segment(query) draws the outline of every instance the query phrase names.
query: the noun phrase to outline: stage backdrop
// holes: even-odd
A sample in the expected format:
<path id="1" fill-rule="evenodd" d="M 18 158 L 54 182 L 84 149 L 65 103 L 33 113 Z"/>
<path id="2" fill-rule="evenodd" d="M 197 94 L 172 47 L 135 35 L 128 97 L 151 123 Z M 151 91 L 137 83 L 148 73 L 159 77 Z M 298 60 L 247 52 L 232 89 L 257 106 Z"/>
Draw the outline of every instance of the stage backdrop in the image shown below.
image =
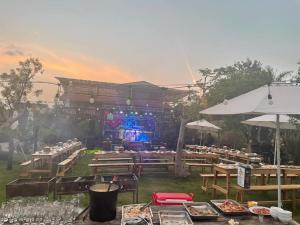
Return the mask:
<path id="1" fill-rule="evenodd" d="M 117 112 L 113 112 L 106 111 L 104 114 L 104 137 L 109 138 L 113 140 L 124 140 L 128 142 L 151 142 L 155 132 L 156 128 L 156 121 L 154 116 L 147 113 L 141 114 L 136 113 L 138 112 L 132 112 L 126 113 L 121 111 Z"/>

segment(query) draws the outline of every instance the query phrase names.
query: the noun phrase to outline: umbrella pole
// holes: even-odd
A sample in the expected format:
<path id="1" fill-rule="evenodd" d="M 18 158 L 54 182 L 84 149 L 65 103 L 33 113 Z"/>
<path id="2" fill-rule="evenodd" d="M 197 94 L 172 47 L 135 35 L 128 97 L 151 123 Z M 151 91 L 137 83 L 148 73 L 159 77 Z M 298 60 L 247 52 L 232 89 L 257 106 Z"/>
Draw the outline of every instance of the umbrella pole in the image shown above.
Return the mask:
<path id="1" fill-rule="evenodd" d="M 278 113 L 276 116 L 276 148 L 275 146 L 277 157 L 277 174 L 278 192 L 278 207 L 282 208 L 281 193 L 281 173 L 280 162 L 281 164 L 280 157 L 280 126 L 279 119 L 280 115 Z"/>
<path id="2" fill-rule="evenodd" d="M 276 133 L 275 136 L 274 141 L 275 139 L 274 144 L 274 149 L 275 147 L 274 155 L 273 164 L 276 165 L 277 152 L 277 148 L 276 137 Z"/>

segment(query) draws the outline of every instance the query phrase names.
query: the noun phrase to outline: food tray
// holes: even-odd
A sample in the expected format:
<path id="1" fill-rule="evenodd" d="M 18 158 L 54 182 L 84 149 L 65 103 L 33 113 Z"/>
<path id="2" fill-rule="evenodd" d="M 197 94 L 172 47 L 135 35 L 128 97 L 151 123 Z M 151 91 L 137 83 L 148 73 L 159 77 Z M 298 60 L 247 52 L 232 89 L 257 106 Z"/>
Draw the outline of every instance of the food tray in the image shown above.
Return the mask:
<path id="1" fill-rule="evenodd" d="M 142 219 L 138 217 L 137 218 L 133 218 L 123 219 L 122 218 L 121 225 L 133 224 L 142 225 L 153 225 L 151 218 L 147 218 L 144 220 L 141 221 L 143 222 L 134 222 L 134 219 Z"/>
<path id="2" fill-rule="evenodd" d="M 211 206 L 211 205 L 206 202 L 195 202 L 191 203 L 183 203 L 184 206 L 186 210 L 191 218 L 191 219 L 196 221 L 198 220 L 202 220 L 215 219 L 219 217 L 219 213 L 212 207 Z M 202 214 L 198 215 L 194 214 L 190 211 L 189 206 L 192 206 L 196 208 L 201 208 L 201 207 L 205 209 L 206 208 L 212 212 L 212 214 Z"/>
<path id="3" fill-rule="evenodd" d="M 138 208 L 138 207 L 140 208 L 147 204 L 148 203 L 143 203 L 141 204 L 137 204 L 123 205 L 122 208 L 122 219 L 133 218 L 140 217 L 147 218 L 151 219 L 153 216 L 152 212 L 151 207 L 147 207 L 143 212 L 143 213 L 138 215 L 134 215 L 130 216 L 131 215 L 125 215 L 125 212 L 126 208 Z M 149 209 L 149 213 L 147 213 L 147 209 Z"/>
<path id="4" fill-rule="evenodd" d="M 160 225 L 193 225 L 193 223 L 190 217 L 187 212 L 183 211 L 165 211 L 163 210 L 158 212 L 159 217 Z"/>
<path id="5" fill-rule="evenodd" d="M 221 200 L 211 200 L 212 205 L 218 209 L 223 215 L 233 215 L 231 216 L 237 215 L 235 216 L 241 215 L 245 215 L 249 213 L 248 209 L 239 203 L 233 200 L 229 199 L 225 199 Z M 245 210 L 243 211 L 224 211 L 221 207 L 220 209 L 219 204 L 226 202 L 224 201 L 228 201 L 237 205 L 243 208 Z"/>

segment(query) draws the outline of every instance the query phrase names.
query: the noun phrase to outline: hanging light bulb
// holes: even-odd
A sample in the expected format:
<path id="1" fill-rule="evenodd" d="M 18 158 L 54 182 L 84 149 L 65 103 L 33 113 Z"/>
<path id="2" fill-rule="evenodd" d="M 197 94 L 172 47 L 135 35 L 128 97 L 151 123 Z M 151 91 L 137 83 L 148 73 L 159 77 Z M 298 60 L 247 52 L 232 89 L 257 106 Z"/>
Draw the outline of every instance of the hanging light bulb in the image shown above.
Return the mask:
<path id="1" fill-rule="evenodd" d="M 95 100 L 93 96 L 91 96 L 89 100 L 90 105 L 91 104 L 94 104 L 95 102 Z"/>
<path id="2" fill-rule="evenodd" d="M 273 105 L 272 95 L 271 94 L 270 89 L 270 85 L 268 85 L 268 103 L 269 105 Z"/>

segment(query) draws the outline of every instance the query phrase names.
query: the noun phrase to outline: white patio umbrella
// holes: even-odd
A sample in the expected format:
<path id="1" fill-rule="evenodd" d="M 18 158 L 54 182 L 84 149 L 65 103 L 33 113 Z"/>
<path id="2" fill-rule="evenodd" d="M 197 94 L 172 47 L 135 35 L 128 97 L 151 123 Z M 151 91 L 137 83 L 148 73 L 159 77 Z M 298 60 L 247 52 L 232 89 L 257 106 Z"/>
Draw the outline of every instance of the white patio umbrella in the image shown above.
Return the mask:
<path id="1" fill-rule="evenodd" d="M 191 122 L 186 124 L 186 127 L 191 129 L 195 129 L 200 131 L 203 132 L 217 132 L 222 129 L 221 128 L 211 123 L 204 119 L 202 119 L 200 120 Z"/>
<path id="2" fill-rule="evenodd" d="M 252 126 L 264 127 L 276 129 L 276 115 L 272 115 L 268 114 L 270 115 L 264 115 L 252 118 L 241 122 L 241 123 L 246 124 Z M 291 123 L 291 119 L 293 119 L 287 115 L 280 115 L 279 126 L 280 124 L 280 129 L 285 129 L 294 130 L 296 129 L 296 125 L 293 123 Z M 275 144 L 274 160 L 274 164 L 275 164 L 276 158 L 276 146 Z M 300 121 L 298 120 L 294 120 L 298 125 Z"/>
<path id="3" fill-rule="evenodd" d="M 202 119 L 200 120 L 191 122 L 186 124 L 186 127 L 190 129 L 194 129 L 200 131 L 201 137 L 200 145 L 202 145 L 203 137 L 203 133 L 216 132 L 217 132 L 222 129 L 221 128 L 211 123 L 204 119 Z"/>
<path id="4" fill-rule="evenodd" d="M 265 127 L 270 128 L 276 129 L 276 115 L 272 115 L 268 114 L 269 115 L 264 115 L 252 118 L 241 122 L 241 123 L 253 126 Z M 291 123 L 291 117 L 287 115 L 280 115 L 280 122 L 279 120 L 280 125 L 280 129 L 286 129 L 293 130 L 297 129 L 295 124 L 293 123 Z M 295 122 L 298 124 L 300 122 L 299 120 L 295 120 Z"/>
<path id="5" fill-rule="evenodd" d="M 280 115 L 285 114 L 300 115 L 300 101 L 296 100 L 300 97 L 300 88 L 299 84 L 271 84 L 270 86 L 266 85 L 229 100 L 226 100 L 222 103 L 201 111 L 202 114 L 222 115 L 245 114 L 271 114 L 276 115 L 276 138 L 277 160 L 277 170 L 278 192 L 278 207 L 282 207 L 281 194 L 280 183 L 281 185 L 280 156 Z"/>

